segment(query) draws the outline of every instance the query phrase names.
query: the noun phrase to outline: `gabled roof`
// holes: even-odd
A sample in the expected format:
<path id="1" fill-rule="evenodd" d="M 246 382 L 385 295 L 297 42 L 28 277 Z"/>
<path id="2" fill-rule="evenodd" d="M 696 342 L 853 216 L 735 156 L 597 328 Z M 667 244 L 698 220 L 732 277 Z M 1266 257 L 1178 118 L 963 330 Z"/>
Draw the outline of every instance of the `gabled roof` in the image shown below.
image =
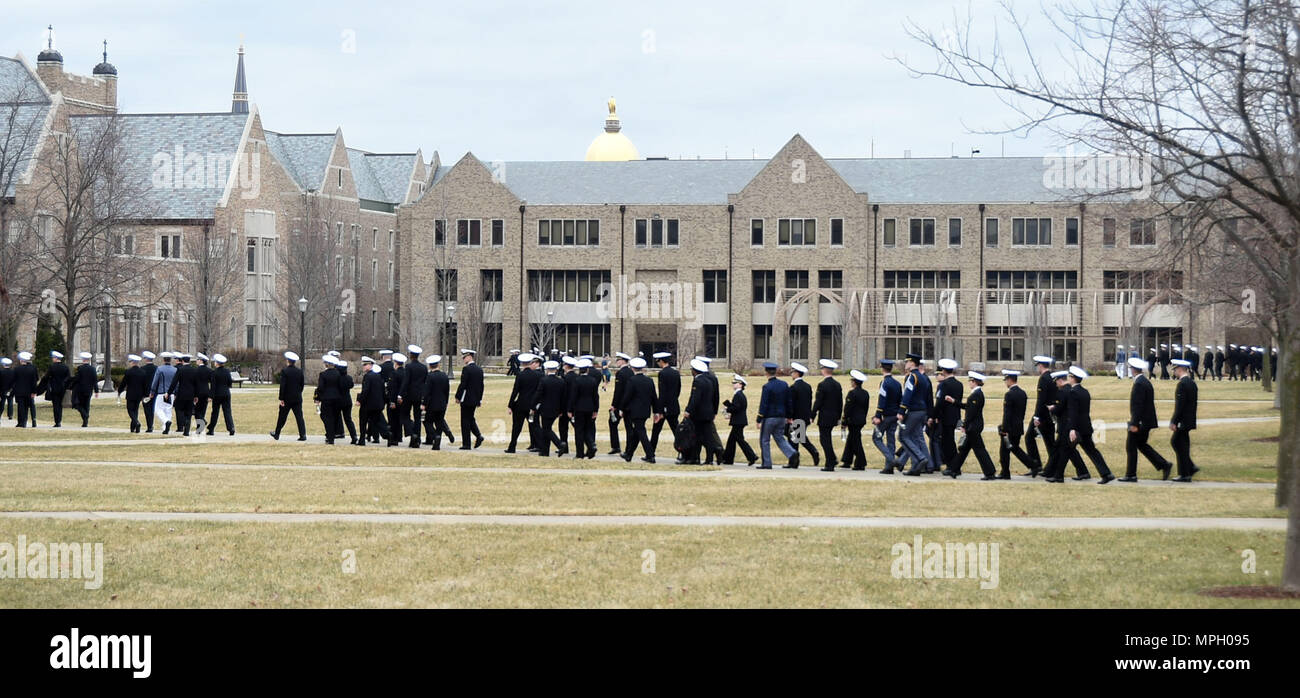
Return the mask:
<path id="1" fill-rule="evenodd" d="M 125 171 L 133 180 L 132 185 L 142 192 L 143 200 L 139 202 L 140 210 L 150 211 L 150 218 L 169 219 L 209 219 L 221 201 L 248 121 L 254 114 L 209 113 L 205 114 L 120 114 Z M 108 115 L 75 115 L 70 117 L 70 127 L 76 137 L 81 137 L 106 119 L 115 118 Z"/>
<path id="2" fill-rule="evenodd" d="M 302 190 L 321 190 L 327 170 L 337 134 L 285 134 L 269 131 L 265 131 L 268 148 L 272 154 Z"/>
<path id="3" fill-rule="evenodd" d="M 376 200 L 397 204 L 405 204 L 417 164 L 417 157 L 415 153 L 403 154 L 384 154 L 366 153 L 364 160 L 382 189 L 386 198 Z"/>
<path id="4" fill-rule="evenodd" d="M 1043 184 L 1048 165 L 1042 157 L 1012 157 L 1008 158 L 914 158 L 830 159 L 826 160 L 855 191 L 865 192 L 874 203 L 932 203 L 937 204 L 1039 202 L 1069 202 L 1075 199 L 1068 190 L 1049 189 Z"/>
<path id="5" fill-rule="evenodd" d="M 4 157 L 0 164 L 0 168 L 7 169 L 12 166 L 15 180 L 21 179 L 30 166 L 32 157 L 38 146 L 43 127 L 53 106 L 50 98 L 43 86 L 21 59 L 0 57 L 0 156 Z M 11 182 L 2 195 L 10 198 L 15 192 L 15 182 Z"/>

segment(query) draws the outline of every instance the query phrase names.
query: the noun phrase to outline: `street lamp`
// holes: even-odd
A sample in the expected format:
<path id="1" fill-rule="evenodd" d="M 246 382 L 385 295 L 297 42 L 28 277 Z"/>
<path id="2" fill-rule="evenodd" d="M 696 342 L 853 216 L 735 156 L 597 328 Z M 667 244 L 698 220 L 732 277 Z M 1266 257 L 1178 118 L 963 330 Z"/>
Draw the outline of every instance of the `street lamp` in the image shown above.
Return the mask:
<path id="1" fill-rule="evenodd" d="M 305 313 L 309 303 L 305 297 L 298 300 L 298 306 L 300 310 L 300 357 L 305 358 L 306 354 L 305 347 Z"/>
<path id="2" fill-rule="evenodd" d="M 442 327 L 442 333 L 444 348 L 443 352 L 449 378 L 454 380 L 454 363 L 450 358 L 453 349 L 455 349 L 453 341 L 451 346 L 448 345 L 447 326 Z M 448 319 L 448 324 L 454 325 L 454 316 L 456 308 L 454 304 L 450 304 L 445 306 Z"/>

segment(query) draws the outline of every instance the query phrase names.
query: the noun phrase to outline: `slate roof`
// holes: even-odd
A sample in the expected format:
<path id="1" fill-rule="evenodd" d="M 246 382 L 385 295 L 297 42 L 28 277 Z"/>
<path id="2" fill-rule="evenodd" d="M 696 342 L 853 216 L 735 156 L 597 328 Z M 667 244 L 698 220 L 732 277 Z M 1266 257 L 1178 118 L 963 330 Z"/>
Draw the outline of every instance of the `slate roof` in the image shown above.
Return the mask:
<path id="1" fill-rule="evenodd" d="M 284 134 L 265 130 L 268 148 L 302 190 L 318 190 L 322 188 L 336 137 L 336 133 L 320 134 Z"/>
<path id="2" fill-rule="evenodd" d="M 370 153 L 356 149 L 347 148 L 349 164 L 360 199 L 399 205 L 405 203 L 410 181 L 415 165 L 415 154 L 380 154 Z"/>
<path id="3" fill-rule="evenodd" d="M 0 149 L 5 161 L 0 163 L 0 167 L 7 168 L 14 162 L 16 179 L 26 172 L 37 144 L 42 126 L 51 108 L 51 102 L 40 85 L 21 61 L 10 58 L 0 57 L 0 106 L 0 143 Z M 11 182 L 3 196 L 13 196 L 15 187 Z"/>
<path id="4" fill-rule="evenodd" d="M 210 219 L 221 199 L 249 114 L 210 113 L 206 114 L 120 114 L 125 168 L 133 183 L 144 194 L 138 208 L 150 218 L 169 219 Z M 94 129 L 112 117 L 95 115 L 70 116 L 71 127 L 78 140 L 90 140 Z M 221 157 L 225 161 L 224 170 L 217 167 Z M 202 166 L 198 165 L 195 156 L 202 159 Z M 173 175 L 167 177 L 167 166 Z M 184 162 L 177 162 L 178 153 Z"/>

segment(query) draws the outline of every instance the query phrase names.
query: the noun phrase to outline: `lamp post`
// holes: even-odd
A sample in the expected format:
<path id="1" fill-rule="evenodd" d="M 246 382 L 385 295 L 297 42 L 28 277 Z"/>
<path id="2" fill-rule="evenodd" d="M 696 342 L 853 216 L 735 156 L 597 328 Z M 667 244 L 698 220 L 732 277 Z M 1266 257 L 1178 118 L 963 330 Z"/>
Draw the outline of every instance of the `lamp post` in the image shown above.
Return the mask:
<path id="1" fill-rule="evenodd" d="M 452 346 L 448 346 L 448 337 L 447 326 L 446 323 L 442 329 L 442 334 L 444 346 L 444 360 L 447 367 L 449 379 L 455 379 L 454 363 L 449 356 L 455 348 L 453 341 Z M 454 325 L 454 316 L 456 308 L 454 304 L 445 306 L 448 319 L 448 324 Z"/>
<path id="2" fill-rule="evenodd" d="M 546 331 L 544 339 L 550 346 L 545 346 L 541 347 L 544 354 L 554 349 L 555 341 L 554 310 L 552 309 L 547 311 L 547 318 Z"/>
<path id="3" fill-rule="evenodd" d="M 309 302 L 305 297 L 298 300 L 298 306 L 300 310 L 300 357 L 306 358 L 305 343 L 305 313 Z"/>

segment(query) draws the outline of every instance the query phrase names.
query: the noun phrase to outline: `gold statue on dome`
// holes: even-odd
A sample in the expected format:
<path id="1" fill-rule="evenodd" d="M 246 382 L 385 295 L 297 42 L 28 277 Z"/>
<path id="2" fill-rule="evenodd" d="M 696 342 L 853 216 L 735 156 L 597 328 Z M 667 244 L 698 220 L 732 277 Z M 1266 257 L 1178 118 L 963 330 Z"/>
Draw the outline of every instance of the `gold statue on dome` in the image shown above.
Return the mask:
<path id="1" fill-rule="evenodd" d="M 615 115 L 616 109 L 615 99 L 612 95 L 608 101 L 608 108 L 610 116 Z"/>

